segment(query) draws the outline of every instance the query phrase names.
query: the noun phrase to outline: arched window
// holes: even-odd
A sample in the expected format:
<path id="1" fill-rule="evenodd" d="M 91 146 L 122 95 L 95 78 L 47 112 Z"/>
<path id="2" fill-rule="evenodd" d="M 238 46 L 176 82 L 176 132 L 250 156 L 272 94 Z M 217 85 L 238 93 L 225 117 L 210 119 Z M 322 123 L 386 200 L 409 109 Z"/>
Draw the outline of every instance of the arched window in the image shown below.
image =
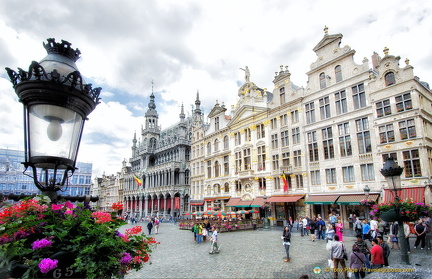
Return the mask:
<path id="1" fill-rule="evenodd" d="M 225 136 L 223 140 L 224 144 L 224 149 L 229 149 L 229 140 L 228 136 Z"/>
<path id="2" fill-rule="evenodd" d="M 340 65 L 339 65 L 335 67 L 335 72 L 336 82 L 338 82 L 342 81 L 343 77 L 342 79 L 342 70 Z"/>
<path id="3" fill-rule="evenodd" d="M 214 142 L 214 149 L 215 153 L 217 151 L 219 151 L 219 141 L 217 138 Z"/>
<path id="4" fill-rule="evenodd" d="M 227 193 L 229 192 L 229 183 L 225 183 L 224 186 L 224 192 Z"/>
<path id="5" fill-rule="evenodd" d="M 326 88 L 326 77 L 325 73 L 321 73 L 319 77 L 320 81 L 320 89 L 322 89 Z"/>
<path id="6" fill-rule="evenodd" d="M 210 141 L 207 145 L 207 154 L 210 155 L 211 153 L 211 145 Z"/>
<path id="7" fill-rule="evenodd" d="M 386 86 L 389 86 L 395 84 L 395 77 L 394 72 L 388 72 L 385 76 L 385 80 Z"/>

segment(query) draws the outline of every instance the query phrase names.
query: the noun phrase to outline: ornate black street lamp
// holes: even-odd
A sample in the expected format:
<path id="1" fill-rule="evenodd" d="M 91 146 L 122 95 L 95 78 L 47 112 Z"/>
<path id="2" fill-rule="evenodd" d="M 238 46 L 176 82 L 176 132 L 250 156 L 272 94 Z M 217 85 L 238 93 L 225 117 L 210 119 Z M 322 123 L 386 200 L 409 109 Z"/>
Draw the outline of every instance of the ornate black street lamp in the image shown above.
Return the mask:
<path id="1" fill-rule="evenodd" d="M 268 212 L 269 208 L 268 210 L 267 196 L 265 194 L 264 197 L 264 213 L 265 217 L 264 218 L 263 228 L 265 229 L 269 229 L 270 227 L 270 222 L 268 218 Z"/>
<path id="2" fill-rule="evenodd" d="M 398 228 L 399 232 L 399 237 L 400 241 L 399 242 L 401 250 L 401 258 L 403 262 L 409 265 L 409 257 L 408 253 L 407 248 L 406 238 L 404 230 L 403 221 L 401 218 L 399 205 L 400 199 L 398 192 L 401 188 L 401 176 L 403 172 L 403 168 L 397 165 L 397 164 L 392 157 L 388 157 L 386 160 L 384 165 L 380 172 L 386 179 L 388 184 L 391 191 L 394 191 L 395 199 L 395 211 L 397 215 Z"/>
<path id="3" fill-rule="evenodd" d="M 99 96 L 101 88 L 92 88 L 92 84 L 85 83 L 75 63 L 80 58 L 80 51 L 72 49 L 70 43 L 62 40 L 60 44 L 51 38 L 44 45 L 48 55 L 39 62 L 33 61 L 29 67 L 28 72 L 18 68 L 18 73 L 6 67 L 6 70 L 20 101 L 24 107 L 25 162 L 23 162 L 26 170 L 30 167 L 32 171 L 32 177 L 37 188 L 41 190 L 44 195 L 48 195 L 52 200 L 57 198 L 57 192 L 68 182 L 68 178 L 73 175 L 85 120 L 89 114 L 93 111 L 100 100 Z"/>
<path id="4" fill-rule="evenodd" d="M 369 189 L 368 185 L 365 185 L 364 189 L 363 190 L 367 201 L 369 200 L 370 187 Z M 370 219 L 368 218 L 369 216 L 369 207 L 368 203 L 366 203 L 365 206 L 365 219 Z"/>

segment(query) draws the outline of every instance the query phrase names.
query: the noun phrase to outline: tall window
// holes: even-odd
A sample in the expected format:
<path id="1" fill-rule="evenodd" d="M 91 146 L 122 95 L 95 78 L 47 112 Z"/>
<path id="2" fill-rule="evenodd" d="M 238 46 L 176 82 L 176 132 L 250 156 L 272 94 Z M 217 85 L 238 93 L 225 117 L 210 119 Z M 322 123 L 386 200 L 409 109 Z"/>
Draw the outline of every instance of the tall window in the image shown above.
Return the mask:
<path id="1" fill-rule="evenodd" d="M 324 159 L 329 159 L 334 158 L 334 147 L 333 140 L 332 129 L 331 127 L 327 127 L 322 129 L 323 146 L 324 152 Z"/>
<path id="2" fill-rule="evenodd" d="M 347 122 L 342 124 L 338 125 L 339 135 L 340 151 L 341 157 L 352 156 L 351 140 L 349 132 L 349 123 Z"/>
<path id="3" fill-rule="evenodd" d="M 309 158 L 310 162 L 314 162 L 319 160 L 318 151 L 318 146 L 317 142 L 316 131 L 312 131 L 314 132 L 309 132 L 307 135 L 308 140 L 308 144 Z"/>
<path id="4" fill-rule="evenodd" d="M 288 125 L 288 115 L 286 114 L 284 114 L 280 116 L 280 124 L 281 126 L 285 126 Z"/>
<path id="5" fill-rule="evenodd" d="M 280 190 L 281 188 L 281 182 L 279 176 L 275 177 L 274 178 L 274 187 L 276 191 Z"/>
<path id="6" fill-rule="evenodd" d="M 296 182 L 297 188 L 303 188 L 304 186 L 303 179 L 303 175 L 299 174 L 297 175 L 296 176 Z"/>
<path id="7" fill-rule="evenodd" d="M 288 146 L 289 144 L 289 137 L 288 130 L 284 131 L 282 131 L 281 134 L 281 146 L 284 147 Z"/>
<path id="8" fill-rule="evenodd" d="M 330 103 L 329 98 L 327 95 L 326 97 L 319 99 L 320 111 L 320 113 L 321 119 L 325 119 L 331 117 L 330 108 Z"/>
<path id="9" fill-rule="evenodd" d="M 227 176 L 229 175 L 229 156 L 227 155 L 228 156 L 224 156 L 224 175 Z"/>
<path id="10" fill-rule="evenodd" d="M 225 183 L 224 186 L 224 192 L 227 193 L 229 192 L 229 183 Z"/>
<path id="11" fill-rule="evenodd" d="M 415 149 L 411 150 L 403 151 L 403 157 L 405 173 L 405 177 L 418 177 L 422 176 L 421 168 L 420 163 L 419 151 L 418 149 Z"/>
<path id="12" fill-rule="evenodd" d="M 372 150 L 370 134 L 368 122 L 368 118 L 367 117 L 356 120 L 357 134 L 358 143 L 359 149 L 359 153 L 361 154 L 368 153 L 372 152 Z"/>
<path id="13" fill-rule="evenodd" d="M 294 165 L 296 167 L 300 167 L 302 165 L 301 158 L 301 150 L 295 150 L 297 151 L 293 151 L 293 155 Z"/>
<path id="14" fill-rule="evenodd" d="M 272 118 L 270 122 L 271 122 L 271 129 L 277 129 L 277 118 Z"/>
<path id="15" fill-rule="evenodd" d="M 386 115 L 390 115 L 391 113 L 390 101 L 391 100 L 388 99 L 384 100 L 376 102 L 376 107 L 377 115 L 378 117 L 382 117 Z"/>
<path id="16" fill-rule="evenodd" d="M 279 155 L 272 155 L 272 158 L 273 170 L 277 170 L 278 172 L 279 168 Z"/>
<path id="17" fill-rule="evenodd" d="M 342 91 L 335 93 L 335 97 L 336 113 L 338 115 L 342 114 L 347 112 L 347 107 L 346 92 L 347 91 L 343 90 Z"/>
<path id="18" fill-rule="evenodd" d="M 338 82 L 342 81 L 343 77 L 342 76 L 342 70 L 340 65 L 339 65 L 335 67 L 335 72 L 336 82 Z"/>
<path id="19" fill-rule="evenodd" d="M 364 84 L 362 83 L 352 87 L 353 99 L 354 105 L 354 109 L 357 109 L 362 108 L 366 106 L 366 97 L 365 95 Z"/>
<path id="20" fill-rule="evenodd" d="M 298 123 L 299 121 L 299 111 L 297 110 L 295 110 L 291 112 L 291 119 L 292 123 Z"/>
<path id="21" fill-rule="evenodd" d="M 215 152 L 219 151 L 219 140 L 217 139 L 215 139 L 214 144 L 214 150 Z"/>
<path id="22" fill-rule="evenodd" d="M 409 120 L 400 121 L 399 123 L 399 127 L 401 138 L 402 140 L 407 139 L 416 138 L 416 132 L 415 123 L 414 119 L 407 119 Z"/>
<path id="23" fill-rule="evenodd" d="M 239 152 L 235 152 L 235 165 L 236 169 L 235 171 L 236 173 L 242 170 L 242 160 L 241 151 L 237 151 Z"/>
<path id="24" fill-rule="evenodd" d="M 265 137 L 265 128 L 264 124 L 259 124 L 261 125 L 257 125 L 257 130 L 256 128 L 257 134 L 257 139 L 260 139 Z"/>
<path id="25" fill-rule="evenodd" d="M 354 167 L 352 166 L 345 166 L 347 167 L 342 167 L 343 177 L 343 179 L 344 183 L 353 182 L 355 181 L 354 172 Z"/>
<path id="26" fill-rule="evenodd" d="M 219 117 L 215 117 L 215 131 L 218 131 L 219 129 Z"/>
<path id="27" fill-rule="evenodd" d="M 285 102 L 285 87 L 282 87 L 279 89 L 280 93 L 279 91 L 280 95 L 280 104 L 284 104 Z"/>
<path id="28" fill-rule="evenodd" d="M 320 85 L 320 89 L 322 89 L 326 88 L 326 77 L 325 73 L 321 73 L 319 76 Z"/>
<path id="29" fill-rule="evenodd" d="M 264 170 L 266 169 L 265 162 L 266 159 L 265 146 L 259 146 L 257 147 L 258 163 L 258 170 Z"/>
<path id="30" fill-rule="evenodd" d="M 226 134 L 226 137 L 225 135 L 223 141 L 224 143 L 224 149 L 229 149 L 229 138 Z"/>
<path id="31" fill-rule="evenodd" d="M 396 108 L 397 112 L 401 112 L 403 111 L 410 110 L 413 108 L 412 105 L 411 95 L 410 93 L 406 93 L 395 97 L 396 104 Z"/>
<path id="32" fill-rule="evenodd" d="M 236 132 L 235 134 L 234 132 L 235 144 L 236 146 L 241 145 L 241 136 L 240 132 Z"/>
<path id="33" fill-rule="evenodd" d="M 389 73 L 385 74 L 385 82 L 386 86 L 389 86 L 395 84 L 395 77 L 394 72 L 387 72 Z"/>
<path id="34" fill-rule="evenodd" d="M 266 178 L 259 178 L 259 188 L 262 189 L 266 189 Z"/>
<path id="35" fill-rule="evenodd" d="M 244 148 L 243 153 L 244 169 L 247 170 L 249 170 L 251 167 L 251 149 L 249 148 L 246 149 L 245 150 Z"/>
<path id="36" fill-rule="evenodd" d="M 306 118 L 307 124 L 314 123 L 315 121 L 315 113 L 314 102 L 312 102 L 305 105 L 306 114 Z"/>
<path id="37" fill-rule="evenodd" d="M 290 164 L 290 154 L 289 152 L 286 152 L 282 153 L 282 166 L 284 167 L 288 167 Z"/>
<path id="38" fill-rule="evenodd" d="M 246 128 L 245 131 L 245 141 L 251 141 L 251 132 L 250 128 Z"/>
<path id="39" fill-rule="evenodd" d="M 207 143 L 207 154 L 210 155 L 211 153 L 211 143 L 209 143 L 211 142 Z"/>
<path id="40" fill-rule="evenodd" d="M 272 149 L 277 149 L 278 147 L 278 136 L 277 134 L 273 134 L 272 136 L 271 134 L 271 139 Z"/>
<path id="41" fill-rule="evenodd" d="M 292 131 L 293 144 L 299 144 L 300 142 L 300 132 L 299 127 L 295 127 L 297 128 L 293 128 Z"/>
<path id="42" fill-rule="evenodd" d="M 360 166 L 362 178 L 362 181 L 374 181 L 375 179 L 374 172 L 374 168 L 373 164 L 361 164 Z"/>
<path id="43" fill-rule="evenodd" d="M 393 124 L 388 124 L 386 125 L 378 126 L 379 130 L 380 143 L 386 143 L 393 142 L 395 141 Z"/>
<path id="44" fill-rule="evenodd" d="M 320 177 L 320 170 L 313 170 L 315 171 L 310 171 L 311 183 L 313 185 L 319 185 L 321 184 Z"/>
<path id="45" fill-rule="evenodd" d="M 220 175 L 220 165 L 218 161 L 215 161 L 214 168 L 214 173 L 215 177 L 219 177 Z"/>
<path id="46" fill-rule="evenodd" d="M 335 168 L 332 168 L 324 170 L 326 171 L 326 180 L 327 184 L 335 184 L 337 183 L 336 174 L 336 170 Z"/>
<path id="47" fill-rule="evenodd" d="M 207 173 L 208 171 L 207 176 L 209 178 L 211 178 L 211 173 L 212 175 L 211 168 L 211 161 L 209 161 L 211 160 L 207 161 Z"/>

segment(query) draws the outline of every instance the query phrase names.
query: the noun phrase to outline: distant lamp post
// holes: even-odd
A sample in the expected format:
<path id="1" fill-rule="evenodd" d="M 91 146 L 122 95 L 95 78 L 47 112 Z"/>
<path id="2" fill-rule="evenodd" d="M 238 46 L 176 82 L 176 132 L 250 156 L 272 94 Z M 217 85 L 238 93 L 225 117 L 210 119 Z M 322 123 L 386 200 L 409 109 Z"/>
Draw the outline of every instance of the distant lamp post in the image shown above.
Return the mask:
<path id="1" fill-rule="evenodd" d="M 370 187 L 369 189 L 368 185 L 365 185 L 365 186 L 363 190 L 367 201 L 368 200 L 369 200 Z M 365 219 L 370 219 L 368 218 L 369 216 L 369 205 L 367 204 L 365 204 Z"/>
<path id="2" fill-rule="evenodd" d="M 408 240 L 405 235 L 403 224 L 403 220 L 401 219 L 399 206 L 400 198 L 397 191 L 401 190 L 401 177 L 403 170 L 403 168 L 397 165 L 397 164 L 392 157 L 388 157 L 386 160 L 384 165 L 380 172 L 386 179 L 389 187 L 391 191 L 394 191 L 395 199 L 395 211 L 397 215 L 397 220 L 399 229 L 399 239 L 402 239 L 399 242 L 401 249 L 401 257 L 402 261 L 406 264 L 410 264 L 409 261 L 409 256 L 407 250 L 407 242 Z"/>
<path id="3" fill-rule="evenodd" d="M 99 96 L 101 88 L 92 88 L 92 84 L 85 84 L 83 79 L 75 64 L 80 56 L 80 51 L 72 49 L 70 43 L 62 40 L 60 44 L 53 39 L 49 39 L 43 45 L 49 54 L 39 62 L 33 61 L 27 72 L 19 68 L 18 73 L 6 67 L 6 70 L 20 101 L 24 107 L 25 162 L 23 162 L 26 169 L 31 167 L 35 186 L 52 199 L 57 199 L 57 192 L 66 184 L 69 177 L 73 175 L 85 120 L 89 114 L 93 111 L 100 100 Z"/>
<path id="4" fill-rule="evenodd" d="M 265 216 L 263 226 L 264 229 L 269 229 L 270 227 L 270 222 L 268 218 L 268 210 L 267 197 L 268 196 L 264 195 L 264 214 Z"/>

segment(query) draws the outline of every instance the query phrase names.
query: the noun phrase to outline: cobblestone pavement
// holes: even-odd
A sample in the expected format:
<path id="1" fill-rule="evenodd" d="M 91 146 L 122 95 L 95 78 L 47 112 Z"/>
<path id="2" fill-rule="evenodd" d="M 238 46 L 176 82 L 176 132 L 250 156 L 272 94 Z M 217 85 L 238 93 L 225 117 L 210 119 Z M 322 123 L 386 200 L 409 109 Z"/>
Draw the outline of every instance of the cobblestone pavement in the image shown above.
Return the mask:
<path id="1" fill-rule="evenodd" d="M 301 237 L 294 227 L 290 250 L 291 262 L 284 262 L 285 251 L 281 241 L 282 227 L 266 230 L 262 229 L 245 231 L 238 231 L 218 234 L 222 252 L 218 254 L 209 254 L 210 248 L 210 241 L 199 244 L 194 243 L 192 231 L 180 230 L 171 223 L 162 223 L 158 235 L 151 234 L 161 243 L 153 252 L 150 260 L 151 264 L 147 264 L 138 272 L 132 271 L 124 278 L 291 278 L 296 279 L 305 273 L 311 278 L 333 278 L 333 273 L 328 271 L 327 264 L 328 256 L 325 241 L 319 240 L 312 242 L 308 236 Z M 410 255 L 413 267 L 420 269 L 419 265 L 432 267 L 431 255 L 426 255 L 426 250 L 416 250 Z M 344 242 L 349 251 L 355 239 L 352 231 L 346 230 L 348 235 L 344 237 Z M 392 251 L 390 263 L 400 264 L 400 252 Z M 390 278 L 382 272 L 382 277 L 374 273 L 365 278 Z M 318 274 L 313 273 L 315 267 L 321 268 L 322 272 Z M 432 278 L 415 275 L 407 278 Z M 133 225 L 127 225 L 121 228 L 125 229 Z M 395 278 L 405 278 L 394 274 Z M 144 229 L 146 224 L 139 223 Z"/>

